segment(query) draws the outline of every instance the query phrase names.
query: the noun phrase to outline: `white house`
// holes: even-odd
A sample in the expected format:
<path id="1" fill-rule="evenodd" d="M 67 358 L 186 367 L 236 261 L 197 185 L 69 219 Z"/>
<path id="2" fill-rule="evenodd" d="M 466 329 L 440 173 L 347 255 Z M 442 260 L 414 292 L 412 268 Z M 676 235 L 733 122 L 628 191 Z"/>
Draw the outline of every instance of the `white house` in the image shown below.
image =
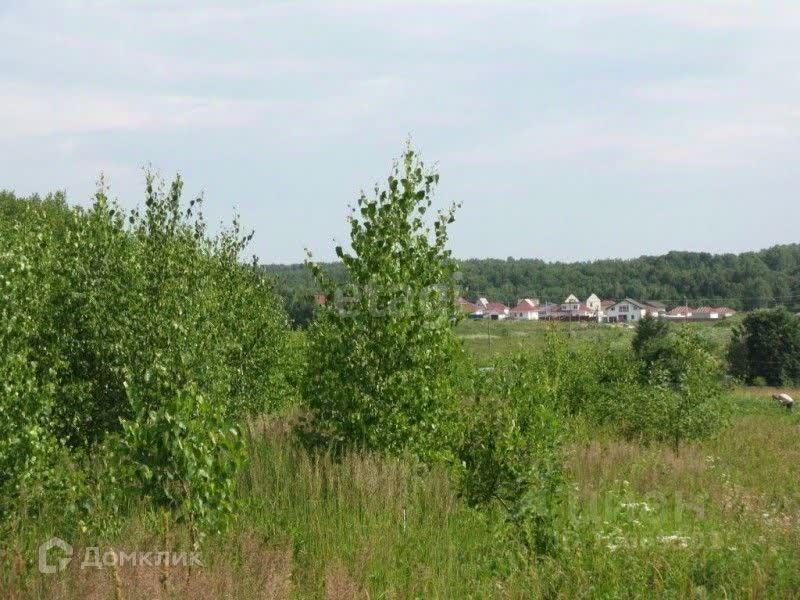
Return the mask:
<path id="1" fill-rule="evenodd" d="M 694 310 L 692 318 L 696 320 L 716 320 L 720 318 L 720 315 L 717 309 L 712 307 L 707 306 L 703 306 Z"/>
<path id="2" fill-rule="evenodd" d="M 574 294 L 570 294 L 564 301 L 561 305 L 561 311 L 565 312 L 569 312 L 578 311 L 580 307 L 580 301 Z"/>
<path id="3" fill-rule="evenodd" d="M 666 318 L 671 320 L 680 319 L 691 319 L 693 315 L 693 309 L 687 306 L 681 306 L 674 308 L 666 314 Z"/>
<path id="4" fill-rule="evenodd" d="M 660 314 L 658 309 L 645 303 L 634 300 L 629 297 L 624 300 L 616 303 L 606 309 L 605 313 L 607 321 L 611 323 L 622 322 L 637 322 L 643 318 L 649 313 L 656 317 Z"/>
<path id="5" fill-rule="evenodd" d="M 539 308 L 537 300 L 525 298 L 520 300 L 516 306 L 510 310 L 510 317 L 514 319 L 523 320 L 539 320 Z"/>
<path id="6" fill-rule="evenodd" d="M 729 318 L 735 315 L 736 311 L 727 307 L 715 307 L 705 306 L 698 308 L 693 308 L 686 306 L 679 306 L 666 313 L 666 318 L 672 320 L 716 320 Z"/>
<path id="7" fill-rule="evenodd" d="M 501 303 L 489 302 L 486 306 L 482 317 L 494 320 L 503 320 L 509 317 L 510 313 L 510 308 Z"/>
<path id="8" fill-rule="evenodd" d="M 593 311 L 599 314 L 602 310 L 602 301 L 597 295 L 593 293 L 585 300 L 585 305 L 588 309 Z"/>

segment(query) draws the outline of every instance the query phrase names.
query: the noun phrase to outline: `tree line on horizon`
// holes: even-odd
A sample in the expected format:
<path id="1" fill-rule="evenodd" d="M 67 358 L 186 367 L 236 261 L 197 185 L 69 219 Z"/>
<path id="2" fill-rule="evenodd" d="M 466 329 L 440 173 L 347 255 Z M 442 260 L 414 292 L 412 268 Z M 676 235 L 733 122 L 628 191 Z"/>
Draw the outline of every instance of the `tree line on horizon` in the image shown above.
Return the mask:
<path id="1" fill-rule="evenodd" d="M 493 259 L 494 258 L 458 260 L 461 293 L 470 300 L 482 297 L 512 305 L 520 298 L 533 297 L 545 302 L 559 303 L 571 293 L 582 299 L 594 293 L 604 299 L 622 299 L 626 297 L 661 302 L 669 306 L 690 305 L 726 306 L 739 311 L 784 306 L 795 312 L 800 310 L 800 243 L 773 246 L 767 249 L 736 254 L 715 254 L 703 252 L 673 251 L 661 256 L 644 256 L 632 259 L 609 259 L 570 263 L 521 258 Z M 305 264 L 261 264 L 262 269 L 275 279 L 275 290 L 282 298 L 291 320 L 298 326 L 305 326 L 313 317 L 314 297 L 320 290 Z M 44 206 L 55 220 L 69 218 L 69 208 L 63 193 L 23 198 L 7 191 L 0 193 L 0 213 L 11 219 L 27 204 Z M 338 283 L 347 283 L 346 269 L 339 261 L 319 264 L 332 280 Z"/>
<path id="2" fill-rule="evenodd" d="M 739 310 L 785 306 L 793 310 L 800 309 L 800 244 L 785 244 L 758 251 L 735 254 L 714 254 L 702 252 L 673 251 L 661 256 L 644 256 L 633 259 L 609 259 L 586 262 L 548 262 L 538 259 L 471 259 L 459 261 L 460 285 L 464 296 L 471 299 L 482 297 L 511 304 L 524 297 L 539 298 L 541 302 L 559 303 L 571 293 L 583 299 L 594 293 L 605 299 L 622 299 L 626 297 L 661 302 L 671 307 L 685 304 L 723 306 Z M 276 289 L 284 299 L 288 312 L 295 323 L 302 326 L 310 321 L 313 315 L 314 294 L 319 292 L 309 271 L 303 264 L 264 264 L 263 269 L 276 278 Z M 343 284 L 346 279 L 346 272 L 341 263 L 334 262 L 321 265 L 331 277 Z"/>

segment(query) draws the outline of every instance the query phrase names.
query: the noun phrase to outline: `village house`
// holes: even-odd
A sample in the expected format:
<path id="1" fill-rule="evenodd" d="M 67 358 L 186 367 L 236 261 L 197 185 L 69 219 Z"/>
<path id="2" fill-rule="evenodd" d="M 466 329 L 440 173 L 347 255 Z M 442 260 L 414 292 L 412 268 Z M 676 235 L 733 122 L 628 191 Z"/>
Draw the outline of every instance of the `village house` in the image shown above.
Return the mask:
<path id="1" fill-rule="evenodd" d="M 510 313 L 510 308 L 501 303 L 493 302 L 488 302 L 483 313 L 483 317 L 493 320 L 503 320 L 509 317 Z"/>
<path id="2" fill-rule="evenodd" d="M 478 305 L 471 302 L 462 297 L 458 297 L 455 302 L 456 307 L 459 312 L 469 314 L 473 314 L 479 310 Z"/>
<path id="3" fill-rule="evenodd" d="M 693 311 L 692 319 L 697 320 L 714 320 L 728 318 L 734 315 L 735 311 L 725 307 L 717 307 L 703 306 Z"/>
<path id="4" fill-rule="evenodd" d="M 667 305 L 661 302 L 650 300 L 646 300 L 645 303 L 650 307 L 655 308 L 658 316 L 663 316 L 667 314 Z"/>
<path id="5" fill-rule="evenodd" d="M 640 320 L 649 314 L 654 317 L 658 317 L 665 313 L 663 310 L 656 306 L 629 298 L 625 299 L 610 306 L 605 312 L 605 320 L 610 323 L 627 322 L 635 322 Z"/>
<path id="6" fill-rule="evenodd" d="M 510 310 L 510 317 L 519 320 L 538 320 L 540 307 L 538 306 L 539 302 L 538 299 L 532 299 L 526 298 L 518 301 L 517 305 Z"/>
<path id="7" fill-rule="evenodd" d="M 560 307 L 562 312 L 570 312 L 579 310 L 580 305 L 580 301 L 575 295 L 571 294 L 563 301 Z"/>
<path id="8" fill-rule="evenodd" d="M 678 306 L 666 313 L 665 317 L 671 320 L 688 319 L 693 316 L 693 309 L 687 306 Z"/>
<path id="9" fill-rule="evenodd" d="M 593 293 L 586 299 L 585 304 L 588 309 L 598 313 L 602 312 L 602 301 L 597 295 Z"/>
<path id="10" fill-rule="evenodd" d="M 680 306 L 671 310 L 666 314 L 666 318 L 670 320 L 713 320 L 729 318 L 735 315 L 736 311 L 727 307 L 715 307 L 705 306 L 698 308 L 693 308 L 686 306 Z"/>
<path id="11" fill-rule="evenodd" d="M 601 305 L 601 301 L 594 293 L 587 301 L 591 301 L 592 306 L 581 302 L 574 294 L 570 294 L 560 305 L 540 307 L 539 314 L 539 319 L 560 320 L 592 320 L 597 319 Z"/>

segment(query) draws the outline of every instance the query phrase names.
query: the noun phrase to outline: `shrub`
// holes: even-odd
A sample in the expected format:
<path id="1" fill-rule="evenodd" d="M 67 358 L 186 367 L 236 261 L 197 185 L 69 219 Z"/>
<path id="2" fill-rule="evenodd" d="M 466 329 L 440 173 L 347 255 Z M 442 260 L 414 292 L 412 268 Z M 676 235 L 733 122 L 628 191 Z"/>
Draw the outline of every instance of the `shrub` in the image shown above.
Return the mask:
<path id="1" fill-rule="evenodd" d="M 630 436 L 671 442 L 676 453 L 682 441 L 705 437 L 718 429 L 725 421 L 721 401 L 720 366 L 697 334 L 683 327 L 667 339 L 661 356 L 652 363 L 644 378 L 620 380 L 615 391 L 619 398 L 619 412 L 618 421 L 623 432 Z"/>
<path id="2" fill-rule="evenodd" d="M 120 459 L 132 465 L 133 477 L 131 482 L 133 491 L 151 500 L 156 507 L 170 510 L 178 521 L 187 523 L 197 544 L 207 532 L 219 533 L 225 529 L 236 508 L 235 491 L 236 479 L 244 460 L 244 445 L 239 429 L 226 420 L 223 403 L 210 401 L 201 394 L 195 385 L 190 384 L 182 388 L 175 388 L 165 369 L 157 374 L 145 390 L 131 389 L 134 418 L 123 422 L 123 434 L 121 438 Z M 152 393 L 158 401 L 148 397 Z"/>
<path id="3" fill-rule="evenodd" d="M 800 320 L 784 308 L 766 310 L 759 310 L 748 314 L 740 326 L 736 327 L 727 352 L 730 374 L 748 383 L 754 383 L 762 380 L 773 386 L 800 383 Z"/>
<path id="4" fill-rule="evenodd" d="M 595 401 L 599 392 L 600 367 L 603 362 L 598 358 L 603 354 L 591 347 L 568 348 L 568 340 L 563 331 L 553 328 L 546 333 L 544 349 L 540 354 L 518 353 L 498 359 L 486 380 L 492 394 L 501 398 L 529 397 L 551 408 L 557 413 L 563 415 L 575 415 L 582 412 Z"/>
<path id="5" fill-rule="evenodd" d="M 529 550 L 542 554 L 554 552 L 557 540 L 556 510 L 563 497 L 563 479 L 561 463 L 562 426 L 552 408 L 521 392 L 516 392 L 512 397 L 504 399 L 481 398 L 465 408 L 467 415 L 462 441 L 458 449 L 458 456 L 461 465 L 460 478 L 462 494 L 471 505 L 486 509 L 497 503 L 502 508 L 512 536 Z"/>
<path id="6" fill-rule="evenodd" d="M 453 359 L 459 351 L 450 320 L 455 311 L 451 286 L 455 269 L 447 244 L 447 225 L 453 221 L 454 208 L 436 215 L 432 230 L 424 223 L 439 176 L 424 167 L 410 147 L 389 176 L 386 189 L 376 188 L 374 198 L 361 195 L 350 219 L 352 254 L 336 247 L 351 283 L 342 290 L 316 265 L 308 263 L 331 302 L 320 310 L 308 334 L 308 375 L 304 394 L 314 420 L 307 425 L 310 439 L 339 448 L 347 446 L 396 454 L 409 452 L 427 461 L 449 457 L 455 422 L 456 385 Z"/>
<path id="7" fill-rule="evenodd" d="M 117 489 L 136 490 L 188 522 L 197 533 L 220 529 L 232 511 L 233 486 L 241 455 L 236 423 L 244 416 L 269 411 L 294 401 L 303 363 L 303 346 L 289 341 L 288 322 L 270 282 L 255 265 L 241 263 L 241 256 L 251 236 L 242 234 L 236 219 L 231 228 L 212 238 L 207 234 L 198 199 L 183 205 L 180 177 L 167 186 L 148 173 L 144 210 L 127 213 L 109 199 L 102 181 L 91 210 L 66 208 L 62 198 L 30 203 L 3 200 L 3 216 L 10 210 L 13 220 L 0 219 L 0 378 L 0 505 L 22 492 L 61 481 L 56 463 L 69 451 L 73 464 L 83 465 L 89 486 L 97 468 L 118 485 L 97 487 L 108 498 L 85 498 L 83 504 L 102 512 L 102 503 L 118 505 Z M 62 482 L 79 492 L 83 483 Z M 99 453 L 114 460 L 96 460 Z"/>

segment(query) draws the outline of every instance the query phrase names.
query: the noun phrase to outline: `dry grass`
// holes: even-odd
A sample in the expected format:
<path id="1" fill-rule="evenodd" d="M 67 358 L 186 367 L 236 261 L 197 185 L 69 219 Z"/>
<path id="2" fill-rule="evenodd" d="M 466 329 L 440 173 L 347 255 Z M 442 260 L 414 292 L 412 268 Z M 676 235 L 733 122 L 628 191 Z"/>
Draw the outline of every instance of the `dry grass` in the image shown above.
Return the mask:
<path id="1" fill-rule="evenodd" d="M 339 598 L 538 597 L 569 598 L 612 597 L 797 597 L 800 581 L 800 416 L 783 411 L 762 397 L 738 399 L 742 412 L 716 438 L 682 446 L 679 455 L 664 445 L 641 446 L 595 430 L 588 442 L 570 446 L 566 463 L 568 480 L 576 489 L 565 507 L 564 554 L 511 568 L 496 558 L 503 554 L 487 518 L 463 506 L 446 471 L 417 471 L 408 461 L 353 454 L 340 458 L 310 454 L 292 442 L 291 421 L 262 419 L 250 429 L 250 467 L 240 489 L 246 502 L 237 529 L 222 539 L 210 538 L 202 553 L 204 566 L 189 573 L 184 568 L 171 568 L 163 585 L 163 571 L 157 567 L 79 570 L 74 560 L 67 575 L 45 577 L 37 575 L 31 549 L 3 557 L 0 598 L 122 598 L 128 600 L 150 598 Z M 136 514 L 113 546 L 129 551 L 163 548 L 162 536 L 154 533 L 147 518 Z M 185 533 L 175 530 L 167 537 L 177 549 L 187 546 Z"/>
<path id="2" fill-rule="evenodd" d="M 775 394 L 786 393 L 796 400 L 800 402 L 800 388 L 796 387 L 775 387 L 753 386 L 749 386 L 742 389 L 749 396 L 770 398 Z"/>
<path id="3" fill-rule="evenodd" d="M 275 548 L 249 534 L 243 534 L 229 541 L 227 547 L 234 552 L 206 552 L 213 557 L 208 564 L 190 569 L 183 565 L 168 567 L 126 564 L 116 568 L 81 568 L 83 549 L 78 547 L 65 575 L 44 576 L 35 581 L 33 586 L 18 597 L 40 596 L 57 599 L 85 598 L 91 600 L 141 600 L 190 598 L 199 600 L 234 599 L 280 600 L 292 597 L 292 580 L 293 558 L 291 548 Z"/>

